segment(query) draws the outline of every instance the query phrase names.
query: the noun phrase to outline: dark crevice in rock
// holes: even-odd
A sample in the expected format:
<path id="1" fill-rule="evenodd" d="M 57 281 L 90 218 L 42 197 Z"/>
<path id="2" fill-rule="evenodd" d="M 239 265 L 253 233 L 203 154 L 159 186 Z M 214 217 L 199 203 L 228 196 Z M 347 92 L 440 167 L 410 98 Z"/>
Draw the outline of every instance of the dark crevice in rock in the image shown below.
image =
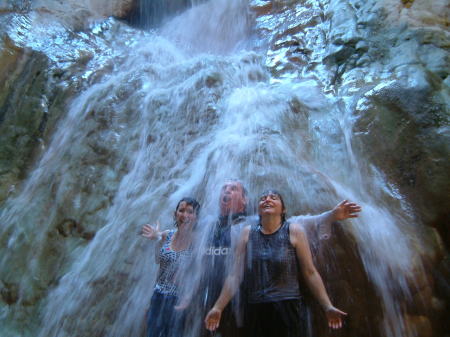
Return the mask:
<path id="1" fill-rule="evenodd" d="M 64 219 L 56 226 L 57 232 L 63 237 L 79 237 L 89 241 L 90 240 L 95 236 L 95 232 L 86 231 L 84 227 L 74 219 Z"/>
<path id="2" fill-rule="evenodd" d="M 163 0 L 135 0 L 129 11 L 125 16 L 121 18 L 133 26 L 140 27 L 145 29 L 158 27 L 169 18 L 176 15 L 190 7 L 192 2 L 191 0 L 173 0 L 169 1 Z"/>
<path id="3" fill-rule="evenodd" d="M 1 288 L 0 289 L 0 294 L 1 298 L 6 304 L 11 305 L 16 304 L 19 298 L 19 289 L 18 285 L 14 283 L 10 283 L 2 281 L 0 284 Z"/>

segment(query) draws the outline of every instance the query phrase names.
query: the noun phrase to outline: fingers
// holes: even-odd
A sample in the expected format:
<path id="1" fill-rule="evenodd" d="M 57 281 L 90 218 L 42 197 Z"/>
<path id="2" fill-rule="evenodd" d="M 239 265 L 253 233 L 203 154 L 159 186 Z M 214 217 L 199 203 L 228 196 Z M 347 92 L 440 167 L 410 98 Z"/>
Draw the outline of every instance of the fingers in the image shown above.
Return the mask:
<path id="1" fill-rule="evenodd" d="M 356 203 L 352 202 L 347 201 L 349 200 L 345 200 L 338 204 L 337 208 L 341 210 L 343 219 L 348 218 L 354 218 L 358 217 L 358 213 L 362 210 L 361 206 Z"/>
<path id="2" fill-rule="evenodd" d="M 353 212 L 358 212 L 362 210 L 360 209 L 362 209 L 360 205 L 356 204 L 347 204 L 346 206 L 348 210 L 352 211 Z"/>
<path id="3" fill-rule="evenodd" d="M 145 235 L 151 235 L 154 231 L 153 227 L 149 225 L 144 225 L 142 229 L 142 234 Z"/>
<path id="4" fill-rule="evenodd" d="M 345 205 L 347 202 L 348 204 L 348 200 L 344 200 L 340 202 L 337 206 L 337 207 L 341 207 Z"/>
<path id="5" fill-rule="evenodd" d="M 341 315 L 343 316 L 347 316 L 347 313 L 340 310 L 336 308 L 335 311 Z"/>
<path id="6" fill-rule="evenodd" d="M 210 311 L 206 317 L 205 319 L 205 323 L 206 329 L 210 331 L 214 331 L 217 329 L 218 329 L 220 321 L 220 313 L 219 313 L 215 311 Z"/>
<path id="7" fill-rule="evenodd" d="M 333 329 L 340 329 L 343 325 L 343 317 L 348 315 L 344 312 L 336 308 L 332 308 L 327 314 L 328 322 L 328 326 Z"/>
<path id="8" fill-rule="evenodd" d="M 349 202 L 346 200 L 345 200 L 338 205 L 341 206 L 342 206 L 349 210 L 352 210 L 357 211 L 361 210 L 361 206 L 359 204 L 351 202 Z"/>
<path id="9" fill-rule="evenodd" d="M 151 226 L 153 225 L 146 224 L 143 226 L 141 235 L 147 238 L 152 239 L 157 238 L 159 234 L 160 233 L 158 229 L 159 223 L 155 226 Z"/>
<path id="10" fill-rule="evenodd" d="M 342 321 L 341 319 L 338 319 L 334 320 L 330 320 L 328 325 L 329 325 L 330 328 L 335 329 L 340 329 L 343 325 Z"/>
<path id="11" fill-rule="evenodd" d="M 210 331 L 214 331 L 219 327 L 219 323 L 218 321 L 213 319 L 208 319 L 208 317 L 205 321 L 206 329 Z"/>
<path id="12" fill-rule="evenodd" d="M 159 232 L 160 230 L 160 223 L 158 219 L 156 222 L 156 231 Z"/>

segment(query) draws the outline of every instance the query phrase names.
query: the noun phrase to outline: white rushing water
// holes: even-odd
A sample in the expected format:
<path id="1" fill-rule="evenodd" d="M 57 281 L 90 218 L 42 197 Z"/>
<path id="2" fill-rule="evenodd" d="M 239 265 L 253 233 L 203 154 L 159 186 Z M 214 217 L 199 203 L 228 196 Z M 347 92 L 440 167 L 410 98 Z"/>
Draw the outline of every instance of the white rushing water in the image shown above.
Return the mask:
<path id="1" fill-rule="evenodd" d="M 138 235 L 142 224 L 159 220 L 168 228 L 172 226 L 172 213 L 177 202 L 182 196 L 195 196 L 202 204 L 202 226 L 210 226 L 218 213 L 218 199 L 220 186 L 226 178 L 239 178 L 247 185 L 251 201 L 266 187 L 272 186 L 283 192 L 290 215 L 325 211 L 343 199 L 355 200 L 364 207 L 360 218 L 345 225 L 356 237 L 365 268 L 383 303 L 385 336 L 390 337 L 406 337 L 400 302 L 408 292 L 408 279 L 412 270 L 419 267 L 403 227 L 407 215 L 399 206 L 382 176 L 351 148 L 352 124 L 351 113 L 338 104 L 339 100 L 325 95 L 319 83 L 312 79 L 296 79 L 275 84 L 265 66 L 264 54 L 252 50 L 252 19 L 245 0 L 217 0 L 195 5 L 154 32 L 136 34 L 130 48 L 124 47 L 113 63 L 111 73 L 74 99 L 52 138 L 18 195 L 10 201 L 1 216 L 2 238 L 7 237 L 8 251 L 0 257 L 2 265 L 15 264 L 11 279 L 30 274 L 20 280 L 21 297 L 23 302 L 45 291 L 39 288 L 57 273 L 58 279 L 51 281 L 51 290 L 40 304 L 42 324 L 34 334 L 42 337 L 87 336 L 93 331 L 99 336 L 140 336 L 151 295 L 156 267 L 153 262 L 153 246 Z M 68 247 L 67 258 L 59 267 L 41 259 L 39 255 L 52 256 L 48 251 L 54 248 L 49 234 L 61 219 L 79 219 L 79 214 L 84 214 L 87 224 L 103 219 L 93 239 L 83 244 L 75 240 Z M 1 308 L 2 318 L 14 314 L 8 308 Z M 129 38 L 119 30 L 114 39 Z"/>

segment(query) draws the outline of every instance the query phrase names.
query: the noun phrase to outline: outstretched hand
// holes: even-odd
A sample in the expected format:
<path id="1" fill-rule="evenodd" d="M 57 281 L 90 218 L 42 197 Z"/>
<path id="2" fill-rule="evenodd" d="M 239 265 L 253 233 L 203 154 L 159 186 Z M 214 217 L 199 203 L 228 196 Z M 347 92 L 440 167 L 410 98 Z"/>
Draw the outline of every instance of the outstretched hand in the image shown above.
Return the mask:
<path id="1" fill-rule="evenodd" d="M 208 329 L 210 331 L 215 331 L 219 326 L 220 321 L 222 312 L 214 307 L 208 312 L 208 313 L 205 319 L 205 323 L 206 329 Z"/>
<path id="2" fill-rule="evenodd" d="M 154 226 L 147 224 L 143 226 L 142 233 L 141 235 L 147 238 L 152 240 L 156 239 L 160 239 L 161 237 L 162 232 L 160 230 L 160 224 L 158 220 L 155 226 Z"/>
<path id="3" fill-rule="evenodd" d="M 341 202 L 333 209 L 333 214 L 336 221 L 339 221 L 344 220 L 350 218 L 354 218 L 358 217 L 358 213 L 362 210 L 361 206 L 356 203 L 350 202 L 347 200 L 345 200 Z"/>
<path id="4" fill-rule="evenodd" d="M 332 306 L 326 310 L 326 315 L 328 322 L 328 326 L 333 329 L 338 329 L 342 327 L 343 325 L 343 321 L 345 316 L 348 314 Z"/>

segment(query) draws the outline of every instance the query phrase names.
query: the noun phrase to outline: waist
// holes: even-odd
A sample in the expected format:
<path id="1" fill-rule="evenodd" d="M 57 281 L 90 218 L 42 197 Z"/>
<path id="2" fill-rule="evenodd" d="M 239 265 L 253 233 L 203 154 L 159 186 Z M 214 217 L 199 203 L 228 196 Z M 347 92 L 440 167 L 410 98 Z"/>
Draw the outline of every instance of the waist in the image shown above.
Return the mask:
<path id="1" fill-rule="evenodd" d="M 165 296 L 170 296 L 177 297 L 178 295 L 178 290 L 176 285 L 168 283 L 156 283 L 154 288 L 154 292 Z"/>
<path id="2" fill-rule="evenodd" d="M 298 283 L 295 284 L 279 286 L 280 285 L 274 285 L 262 288 L 252 288 L 250 284 L 248 291 L 248 303 L 255 303 L 276 302 L 288 300 L 300 300 L 301 296 L 299 288 Z"/>

